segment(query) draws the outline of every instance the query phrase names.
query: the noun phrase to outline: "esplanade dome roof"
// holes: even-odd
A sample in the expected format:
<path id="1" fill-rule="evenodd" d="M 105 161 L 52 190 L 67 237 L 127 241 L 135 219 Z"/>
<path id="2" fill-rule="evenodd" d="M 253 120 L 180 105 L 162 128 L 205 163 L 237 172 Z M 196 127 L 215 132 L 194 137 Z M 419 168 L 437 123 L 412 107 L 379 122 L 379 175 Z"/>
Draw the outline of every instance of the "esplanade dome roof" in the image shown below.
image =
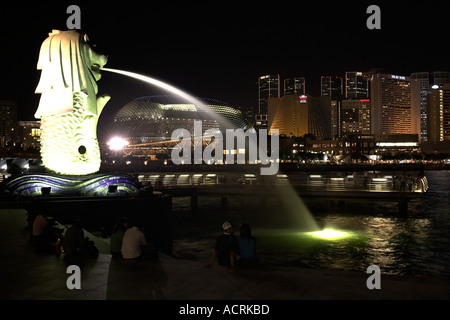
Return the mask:
<path id="1" fill-rule="evenodd" d="M 123 136 L 134 137 L 144 137 L 169 136 L 173 130 L 180 128 L 185 128 L 189 130 L 193 126 L 194 120 L 202 120 L 204 130 L 215 128 L 220 129 L 223 133 L 227 129 L 241 129 L 246 130 L 252 127 L 248 121 L 239 110 L 235 109 L 225 102 L 213 99 L 199 98 L 195 98 L 203 104 L 203 106 L 196 105 L 191 102 L 177 96 L 172 96 L 149 96 L 136 99 L 128 103 L 117 112 L 114 118 L 115 125 Z"/>

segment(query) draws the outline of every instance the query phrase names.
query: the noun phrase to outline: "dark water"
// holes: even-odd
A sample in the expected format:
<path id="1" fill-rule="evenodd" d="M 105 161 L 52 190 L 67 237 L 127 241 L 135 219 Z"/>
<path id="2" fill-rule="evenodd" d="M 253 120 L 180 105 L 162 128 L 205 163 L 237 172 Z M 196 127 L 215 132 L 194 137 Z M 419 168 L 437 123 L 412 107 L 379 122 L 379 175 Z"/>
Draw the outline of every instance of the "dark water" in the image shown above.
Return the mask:
<path id="1" fill-rule="evenodd" d="M 229 199 L 227 209 L 220 207 L 220 199 L 214 198 L 200 199 L 198 213 L 191 213 L 189 207 L 189 199 L 175 199 L 172 220 L 172 230 L 174 238 L 174 253 L 182 257 L 207 261 L 211 255 L 215 237 L 221 232 L 220 227 L 223 221 L 230 220 L 236 224 L 246 222 L 251 224 L 258 242 L 258 254 L 261 262 L 265 264 L 360 271 L 365 271 L 369 265 L 378 265 L 385 274 L 393 274 L 450 277 L 450 171 L 427 171 L 426 175 L 430 184 L 430 189 L 424 197 L 410 201 L 408 217 L 399 216 L 397 203 L 366 201 L 350 202 L 340 205 L 326 201 L 304 201 L 307 209 L 320 227 L 332 228 L 349 232 L 349 237 L 332 240 L 319 239 L 292 227 L 299 216 L 309 214 L 301 208 L 295 213 L 285 211 L 279 197 L 252 199 L 243 198 Z M 295 206 L 301 207 L 299 200 L 292 199 Z"/>

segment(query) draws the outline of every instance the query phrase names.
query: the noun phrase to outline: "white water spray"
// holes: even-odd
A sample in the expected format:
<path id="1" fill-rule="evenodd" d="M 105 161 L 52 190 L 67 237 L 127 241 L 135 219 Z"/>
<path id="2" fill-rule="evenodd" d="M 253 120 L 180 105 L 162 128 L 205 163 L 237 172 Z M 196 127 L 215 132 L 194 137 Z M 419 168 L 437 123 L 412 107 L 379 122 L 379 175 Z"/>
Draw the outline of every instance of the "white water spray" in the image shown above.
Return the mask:
<path id="1" fill-rule="evenodd" d="M 119 74 L 139 80 L 150 84 L 165 90 L 188 101 L 201 109 L 207 109 L 203 102 L 181 90 L 177 88 L 159 80 L 150 77 L 135 73 L 116 69 L 106 68 L 101 68 L 102 71 L 105 71 Z"/>
<path id="2" fill-rule="evenodd" d="M 156 86 L 174 94 L 191 102 L 197 105 L 203 106 L 202 102 L 179 89 L 168 84 L 150 77 L 131 72 L 120 70 L 108 68 L 101 68 L 102 71 L 106 71 L 116 73 L 142 81 L 143 81 Z"/>

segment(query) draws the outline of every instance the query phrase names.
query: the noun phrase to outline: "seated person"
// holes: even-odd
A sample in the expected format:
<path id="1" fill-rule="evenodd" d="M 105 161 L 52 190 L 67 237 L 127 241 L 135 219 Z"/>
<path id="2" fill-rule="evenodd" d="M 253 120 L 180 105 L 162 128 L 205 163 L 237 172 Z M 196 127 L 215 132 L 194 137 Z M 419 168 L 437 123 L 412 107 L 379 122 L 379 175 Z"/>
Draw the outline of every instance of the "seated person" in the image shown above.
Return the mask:
<path id="1" fill-rule="evenodd" d="M 257 265 L 258 261 L 256 253 L 256 239 L 252 235 L 250 226 L 247 224 L 243 224 L 240 228 L 240 236 L 238 239 L 238 241 L 240 256 L 238 263 L 240 267 L 252 266 Z"/>
<path id="2" fill-rule="evenodd" d="M 49 227 L 49 222 L 47 219 L 45 214 L 38 214 L 34 219 L 32 227 L 32 237 L 36 238 L 40 238 L 44 237 Z"/>
<path id="3" fill-rule="evenodd" d="M 64 237 L 63 244 L 63 248 L 66 255 L 76 255 L 81 254 L 85 239 L 84 232 L 82 228 L 80 219 L 75 219 L 72 226 L 66 230 Z"/>
<path id="4" fill-rule="evenodd" d="M 67 258 L 74 257 L 97 257 L 99 252 L 94 243 L 94 242 L 89 240 L 89 238 L 85 237 L 84 232 L 82 227 L 82 223 L 80 219 L 75 219 L 73 225 L 67 229 L 64 235 L 63 243 L 63 248 Z"/>
<path id="5" fill-rule="evenodd" d="M 233 271 L 235 268 L 236 255 L 239 254 L 239 249 L 236 236 L 234 234 L 234 228 L 232 224 L 227 221 L 222 226 L 224 233 L 217 237 L 215 249 L 214 253 L 209 263 L 204 266 L 206 268 L 211 267 L 217 258 L 219 265 L 229 267 Z"/>
<path id="6" fill-rule="evenodd" d="M 140 257 L 142 253 L 143 247 L 147 244 L 144 233 L 140 227 L 135 226 L 126 230 L 123 237 L 121 251 L 122 257 L 125 259 L 135 259 Z"/>
<path id="7" fill-rule="evenodd" d="M 128 219 L 125 217 L 121 217 L 123 218 L 119 218 L 113 228 L 111 237 L 110 242 L 110 250 L 111 254 L 115 257 L 120 257 L 122 256 L 121 251 L 123 239 L 125 233 L 128 227 Z"/>
<path id="8" fill-rule="evenodd" d="M 48 219 L 48 213 L 45 209 L 41 213 L 36 214 L 33 221 L 31 235 L 31 239 L 38 251 L 48 252 L 48 253 L 56 251 L 56 242 L 58 238 L 62 238 L 60 230 L 52 226 L 53 223 Z"/>

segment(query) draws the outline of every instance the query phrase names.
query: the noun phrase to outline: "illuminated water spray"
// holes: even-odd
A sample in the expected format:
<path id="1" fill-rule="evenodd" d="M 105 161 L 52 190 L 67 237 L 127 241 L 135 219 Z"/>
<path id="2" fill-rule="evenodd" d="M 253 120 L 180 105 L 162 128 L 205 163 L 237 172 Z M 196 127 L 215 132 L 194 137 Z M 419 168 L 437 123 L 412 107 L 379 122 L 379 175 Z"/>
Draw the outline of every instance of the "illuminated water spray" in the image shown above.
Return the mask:
<path id="1" fill-rule="evenodd" d="M 313 217 L 310 211 L 305 204 L 302 199 L 288 181 L 281 181 L 281 185 L 277 186 L 278 187 L 274 190 L 280 199 L 288 216 L 286 218 L 291 226 L 291 227 L 300 229 L 303 231 L 319 231 L 320 228 Z"/>
<path id="2" fill-rule="evenodd" d="M 208 111 L 207 107 L 205 106 L 203 102 L 189 94 L 173 86 L 161 81 L 148 76 L 146 76 L 132 72 L 109 68 L 101 68 L 100 70 L 114 73 L 119 74 L 139 80 L 155 86 L 160 88 L 188 101 L 203 111 Z M 222 117 L 221 119 L 232 129 L 232 124 L 227 120 Z"/>
<path id="3" fill-rule="evenodd" d="M 119 74 L 139 80 L 156 86 L 170 92 L 195 104 L 203 105 L 203 103 L 193 97 L 185 92 L 179 89 L 168 84 L 148 76 L 143 75 L 131 72 L 116 69 L 108 68 L 102 68 L 99 70 L 111 72 Z"/>

